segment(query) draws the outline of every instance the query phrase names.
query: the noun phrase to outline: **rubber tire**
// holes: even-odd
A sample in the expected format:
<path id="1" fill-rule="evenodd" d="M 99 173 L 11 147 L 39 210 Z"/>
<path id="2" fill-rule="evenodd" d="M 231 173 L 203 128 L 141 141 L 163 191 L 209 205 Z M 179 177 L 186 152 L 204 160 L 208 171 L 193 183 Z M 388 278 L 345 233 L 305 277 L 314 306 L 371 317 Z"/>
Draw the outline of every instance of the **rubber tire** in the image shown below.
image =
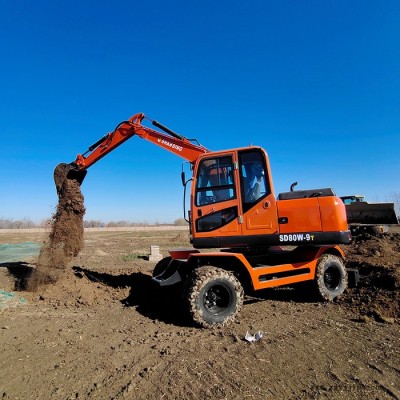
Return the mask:
<path id="1" fill-rule="evenodd" d="M 184 298 L 193 321 L 203 327 L 207 328 L 226 325 L 234 321 L 243 304 L 243 299 L 244 295 L 242 286 L 236 277 L 230 272 L 220 268 L 209 266 L 196 268 L 186 282 L 184 289 Z M 208 305 L 210 301 L 214 301 L 212 305 Z"/>
<path id="2" fill-rule="evenodd" d="M 329 254 L 326 254 L 321 256 L 318 262 L 316 272 L 316 287 L 318 295 L 324 300 L 330 302 L 339 297 L 348 287 L 348 275 L 343 261 L 341 257 Z"/>
<path id="3" fill-rule="evenodd" d="M 171 257 L 166 257 L 158 261 L 153 270 L 152 275 L 154 277 L 155 277 L 161 274 L 167 268 L 170 263 L 172 259 Z"/>

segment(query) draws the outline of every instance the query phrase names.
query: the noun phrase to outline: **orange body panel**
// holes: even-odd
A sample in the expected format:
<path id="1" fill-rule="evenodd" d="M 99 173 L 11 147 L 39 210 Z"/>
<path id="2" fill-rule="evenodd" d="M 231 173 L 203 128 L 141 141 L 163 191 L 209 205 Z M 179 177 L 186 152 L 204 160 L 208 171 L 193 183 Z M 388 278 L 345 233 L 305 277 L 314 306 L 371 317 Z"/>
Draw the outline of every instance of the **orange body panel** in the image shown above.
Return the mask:
<path id="1" fill-rule="evenodd" d="M 234 265 L 233 260 L 237 261 L 246 269 L 252 283 L 254 290 L 259 290 L 263 289 L 283 286 L 314 279 L 317 265 L 319 257 L 325 253 L 336 254 L 344 259 L 344 254 L 342 250 L 338 245 L 333 246 L 325 246 L 305 248 L 303 251 L 293 254 L 293 260 L 277 265 L 252 265 L 247 257 L 242 253 L 218 252 L 198 253 L 194 252 L 189 255 L 189 260 L 192 258 L 200 259 L 200 264 L 202 264 L 201 258 L 212 260 L 217 266 L 220 262 L 227 267 Z M 287 257 L 286 251 L 281 251 L 282 255 Z M 279 256 L 279 250 L 275 253 Z"/>
<path id="2" fill-rule="evenodd" d="M 325 231 L 344 231 L 348 230 L 348 226 L 345 206 L 344 205 L 340 198 L 336 197 L 323 197 L 319 198 L 319 202 L 323 229 Z"/>
<path id="3" fill-rule="evenodd" d="M 278 217 L 287 217 L 288 223 L 280 225 L 280 233 L 303 232 L 327 232 L 346 231 L 348 228 L 345 208 L 343 202 L 337 197 L 331 196 L 329 197 L 319 197 L 277 201 Z"/>
<path id="4" fill-rule="evenodd" d="M 244 220 L 242 229 L 242 233 L 246 235 L 247 234 L 255 235 L 256 234 L 274 234 L 279 232 L 278 218 L 276 204 L 275 196 L 271 193 L 257 205 L 249 210 L 244 214 Z"/>
<path id="5" fill-rule="evenodd" d="M 255 290 L 277 287 L 314 279 L 315 275 L 315 270 L 318 260 L 316 259 L 311 261 L 289 264 L 284 264 L 274 267 L 267 267 L 254 269 L 250 275 Z M 280 278 L 275 276 L 275 274 L 292 271 L 293 269 L 303 273 L 293 276 Z M 265 276 L 265 280 L 261 279 Z"/>
<path id="6" fill-rule="evenodd" d="M 279 225 L 279 232 L 282 233 L 322 231 L 322 224 L 318 200 L 318 198 L 307 198 L 303 199 L 277 201 L 278 216 L 281 218 L 286 217 L 289 223 Z"/>

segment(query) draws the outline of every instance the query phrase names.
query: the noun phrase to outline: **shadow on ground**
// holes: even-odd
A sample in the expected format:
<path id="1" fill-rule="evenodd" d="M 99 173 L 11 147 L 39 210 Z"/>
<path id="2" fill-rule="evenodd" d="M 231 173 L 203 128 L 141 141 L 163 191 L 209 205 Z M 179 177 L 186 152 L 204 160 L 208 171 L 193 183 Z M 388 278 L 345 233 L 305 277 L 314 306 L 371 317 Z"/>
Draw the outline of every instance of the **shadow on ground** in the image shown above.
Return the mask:
<path id="1" fill-rule="evenodd" d="M 300 283 L 295 286 L 291 287 L 285 287 L 265 289 L 257 291 L 251 291 L 245 301 L 245 304 L 261 301 L 271 300 L 284 302 L 305 303 L 312 303 L 319 302 L 320 300 L 310 284 L 306 283 Z"/>
<path id="2" fill-rule="evenodd" d="M 193 326 L 193 323 L 187 314 L 185 310 L 181 293 L 181 288 L 178 284 L 174 287 L 159 287 L 152 281 L 151 276 L 138 272 L 129 274 L 113 275 L 94 271 L 77 266 L 72 268 L 75 275 L 79 278 L 85 277 L 92 282 L 99 282 L 112 288 L 119 289 L 129 287 L 129 295 L 121 301 L 124 307 L 135 307 L 138 312 L 147 318 L 154 320 L 158 320 L 168 324 L 185 327 Z M 285 302 L 306 303 L 310 303 L 318 301 L 307 285 L 299 285 L 294 288 L 290 287 L 286 288 L 267 289 L 258 291 L 253 291 L 246 296 L 244 303 L 247 304 L 270 300 Z M 34 269 L 32 265 L 24 262 L 9 262 L 5 263 L 0 263 L 0 267 L 7 268 L 8 272 L 15 280 L 15 290 L 19 291 L 23 291 L 27 289 L 27 282 Z"/>
<path id="3" fill-rule="evenodd" d="M 9 274 L 13 277 L 15 281 L 14 290 L 19 291 L 23 291 L 27 289 L 27 284 L 28 280 L 31 275 L 34 268 L 32 264 L 30 264 L 20 261 L 22 262 L 12 262 L 0 263 L 0 268 L 7 268 Z"/>
<path id="4" fill-rule="evenodd" d="M 92 282 L 99 282 L 113 288 L 124 288 L 129 287 L 130 289 L 128 297 L 120 301 L 126 307 L 135 307 L 138 312 L 144 316 L 153 320 L 158 320 L 168 324 L 187 327 L 193 325 L 186 313 L 183 304 L 180 287 L 160 288 L 153 282 L 150 276 L 139 272 L 130 274 L 114 275 L 92 271 L 81 267 L 75 266 L 73 269 L 76 276 L 80 277 L 84 276 Z"/>

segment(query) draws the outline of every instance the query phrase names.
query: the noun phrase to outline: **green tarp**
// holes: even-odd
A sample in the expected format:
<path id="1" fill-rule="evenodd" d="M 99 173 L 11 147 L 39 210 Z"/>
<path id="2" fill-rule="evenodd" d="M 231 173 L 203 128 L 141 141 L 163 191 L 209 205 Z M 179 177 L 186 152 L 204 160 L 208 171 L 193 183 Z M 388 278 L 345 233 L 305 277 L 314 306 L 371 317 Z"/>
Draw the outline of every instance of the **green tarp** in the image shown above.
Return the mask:
<path id="1" fill-rule="evenodd" d="M 0 263 L 24 261 L 32 257 L 38 256 L 40 249 L 40 244 L 32 242 L 22 242 L 24 243 L 10 244 L 0 244 Z"/>

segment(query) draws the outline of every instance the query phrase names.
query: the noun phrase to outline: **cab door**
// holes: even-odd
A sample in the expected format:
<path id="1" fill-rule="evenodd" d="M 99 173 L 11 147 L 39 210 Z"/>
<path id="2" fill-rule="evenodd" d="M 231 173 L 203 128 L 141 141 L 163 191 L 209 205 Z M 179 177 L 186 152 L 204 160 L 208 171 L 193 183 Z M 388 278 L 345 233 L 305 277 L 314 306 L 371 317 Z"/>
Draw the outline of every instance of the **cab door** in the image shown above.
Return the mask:
<path id="1" fill-rule="evenodd" d="M 265 152 L 260 148 L 252 148 L 238 151 L 239 168 L 241 201 L 243 216 L 242 235 L 268 235 L 278 233 L 278 219 L 276 202 L 273 190 L 272 181 L 269 165 Z"/>
<path id="2" fill-rule="evenodd" d="M 239 196 L 237 172 L 237 165 L 234 152 L 222 152 L 203 157 L 199 162 L 196 169 L 193 185 L 194 185 L 194 190 L 191 209 L 192 229 L 194 236 L 199 239 L 204 238 L 239 235 L 241 230 L 238 217 L 239 215 Z"/>

